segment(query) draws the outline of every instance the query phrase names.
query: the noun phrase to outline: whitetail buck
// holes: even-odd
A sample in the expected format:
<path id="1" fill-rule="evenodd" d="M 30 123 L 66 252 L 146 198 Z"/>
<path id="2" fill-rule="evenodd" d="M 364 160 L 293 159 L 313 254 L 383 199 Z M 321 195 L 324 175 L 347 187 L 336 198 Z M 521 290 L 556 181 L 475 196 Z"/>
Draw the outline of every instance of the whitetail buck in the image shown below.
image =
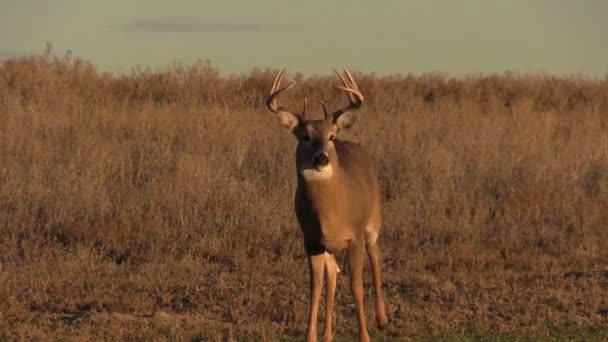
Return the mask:
<path id="1" fill-rule="evenodd" d="M 380 254 L 377 240 L 382 221 L 378 181 L 371 159 L 358 144 L 337 139 L 337 135 L 356 121 L 352 112 L 360 108 L 364 98 L 352 76 L 346 68 L 344 76 L 336 72 L 343 85 L 335 87 L 346 92 L 350 103 L 346 107 L 331 113 L 323 101 L 324 120 L 310 120 L 305 117 L 306 99 L 302 113 L 291 112 L 277 104 L 278 95 L 296 84 L 280 87 L 284 72 L 284 68 L 276 76 L 266 103 L 269 109 L 278 116 L 280 123 L 298 139 L 296 150 L 297 186 L 295 197 L 295 211 L 302 232 L 310 270 L 310 311 L 307 330 L 307 341 L 315 341 L 317 336 L 316 323 L 323 282 L 326 274 L 326 309 L 323 340 L 327 341 L 332 339 L 332 320 L 337 274 L 340 270 L 333 255 L 343 249 L 348 249 L 349 268 L 351 273 L 350 288 L 355 302 L 358 320 L 360 341 L 369 341 L 364 310 L 363 273 L 364 257 L 367 251 L 371 265 L 376 298 L 375 307 L 378 326 L 383 329 L 387 321 L 380 271 Z"/>

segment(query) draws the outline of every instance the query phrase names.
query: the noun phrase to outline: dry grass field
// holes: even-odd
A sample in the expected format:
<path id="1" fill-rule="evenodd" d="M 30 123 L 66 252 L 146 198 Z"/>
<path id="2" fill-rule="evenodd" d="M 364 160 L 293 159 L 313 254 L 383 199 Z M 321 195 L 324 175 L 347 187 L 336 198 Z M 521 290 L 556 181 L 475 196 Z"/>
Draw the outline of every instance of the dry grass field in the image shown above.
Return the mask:
<path id="1" fill-rule="evenodd" d="M 138 69 L 123 75 L 101 73 L 85 61 L 45 54 L 3 62 L 0 69 L 0 341 L 25 340 L 223 341 L 227 340 L 300 341 L 304 335 L 308 306 L 308 271 L 300 233 L 293 212 L 292 198 L 295 188 L 294 141 L 262 103 L 276 70 L 254 70 L 242 76 L 223 76 L 211 64 L 172 65 L 160 70 Z M 608 80 L 513 74 L 452 78 L 439 74 L 382 77 L 354 73 L 367 99 L 355 128 L 344 138 L 362 143 L 378 165 L 386 221 L 380 237 L 387 302 L 393 319 L 387 331 L 369 330 L 375 340 L 465 340 L 608 339 Z M 281 98 L 285 105 L 299 109 L 304 93 L 312 101 L 308 107 L 321 116 L 319 100 L 326 99 L 334 109 L 345 101 L 344 94 L 331 88 L 338 80 L 329 72 L 322 76 L 291 75 L 300 85 Z M 336 302 L 336 341 L 351 340 L 358 331 L 346 274 L 339 275 Z M 366 305 L 369 324 L 374 327 L 369 267 L 366 260 Z"/>

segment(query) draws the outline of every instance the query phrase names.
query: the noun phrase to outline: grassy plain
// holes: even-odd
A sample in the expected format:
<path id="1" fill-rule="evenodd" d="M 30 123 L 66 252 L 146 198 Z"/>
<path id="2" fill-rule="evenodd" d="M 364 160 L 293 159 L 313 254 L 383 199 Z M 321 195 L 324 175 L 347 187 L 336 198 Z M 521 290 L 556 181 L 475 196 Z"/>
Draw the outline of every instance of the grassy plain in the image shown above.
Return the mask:
<path id="1" fill-rule="evenodd" d="M 308 303 L 308 277 L 304 251 L 291 204 L 295 185 L 294 140 L 262 105 L 275 70 L 258 69 L 244 75 L 224 76 L 209 64 L 172 65 L 160 70 L 138 69 L 127 75 L 102 74 L 85 61 L 46 54 L 3 62 L 0 69 L 0 340 L 273 340 L 297 341 L 304 334 Z M 370 331 L 377 340 L 429 339 L 462 340 L 608 339 L 608 81 L 545 75 L 502 74 L 452 78 L 439 74 L 382 77 L 366 74 L 354 74 L 367 99 L 356 126 L 344 138 L 362 143 L 376 162 L 382 188 L 385 222 L 380 238 L 386 294 L 393 320 L 387 332 Z M 301 84 L 284 97 L 285 106 L 299 108 L 303 94 L 311 100 L 326 99 L 334 109 L 346 101 L 341 93 L 331 89 L 338 79 L 331 74 L 310 77 L 292 76 Z M 336 339 L 350 341 L 357 329 L 346 275 L 339 276 L 336 313 Z M 366 275 L 367 320 L 373 322 L 370 274 Z M 318 101 L 308 107 L 321 113 Z"/>

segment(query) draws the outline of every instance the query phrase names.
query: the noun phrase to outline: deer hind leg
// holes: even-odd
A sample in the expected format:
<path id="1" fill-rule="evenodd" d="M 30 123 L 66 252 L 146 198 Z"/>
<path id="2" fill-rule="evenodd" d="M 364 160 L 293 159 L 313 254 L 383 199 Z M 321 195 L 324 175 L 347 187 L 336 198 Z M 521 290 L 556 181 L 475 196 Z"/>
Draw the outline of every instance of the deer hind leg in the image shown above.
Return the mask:
<path id="1" fill-rule="evenodd" d="M 360 240 L 351 241 L 348 250 L 349 268 L 351 273 L 350 278 L 350 288 L 355 304 L 358 320 L 360 341 L 370 341 L 367 329 L 364 308 L 363 274 L 365 247 L 364 241 Z"/>
<path id="2" fill-rule="evenodd" d="M 332 337 L 332 327 L 333 313 L 335 298 L 336 285 L 337 279 L 337 275 L 340 271 L 336 261 L 334 255 L 325 252 L 325 263 L 326 285 L 326 295 L 325 318 L 324 328 L 323 335 L 323 341 L 331 341 Z"/>
<path id="3" fill-rule="evenodd" d="M 388 319 L 386 313 L 386 308 L 382 286 L 380 267 L 380 251 L 377 243 L 378 231 L 373 229 L 368 229 L 366 233 L 366 250 L 370 261 L 375 295 L 375 307 L 376 319 L 379 329 L 385 328 L 388 322 Z"/>

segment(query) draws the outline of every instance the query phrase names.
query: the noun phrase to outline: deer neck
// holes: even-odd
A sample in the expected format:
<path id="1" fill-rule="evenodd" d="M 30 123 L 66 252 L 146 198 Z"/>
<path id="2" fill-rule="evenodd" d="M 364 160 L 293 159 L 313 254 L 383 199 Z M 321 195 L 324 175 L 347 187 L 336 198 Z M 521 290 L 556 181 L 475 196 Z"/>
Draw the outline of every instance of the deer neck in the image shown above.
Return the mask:
<path id="1" fill-rule="evenodd" d="M 339 199 L 342 187 L 340 180 L 340 176 L 342 171 L 337 161 L 332 161 L 330 165 L 326 169 L 321 172 L 313 169 L 302 168 L 298 167 L 298 187 L 302 194 L 310 204 L 314 211 L 319 213 L 328 212 L 334 207 Z"/>

